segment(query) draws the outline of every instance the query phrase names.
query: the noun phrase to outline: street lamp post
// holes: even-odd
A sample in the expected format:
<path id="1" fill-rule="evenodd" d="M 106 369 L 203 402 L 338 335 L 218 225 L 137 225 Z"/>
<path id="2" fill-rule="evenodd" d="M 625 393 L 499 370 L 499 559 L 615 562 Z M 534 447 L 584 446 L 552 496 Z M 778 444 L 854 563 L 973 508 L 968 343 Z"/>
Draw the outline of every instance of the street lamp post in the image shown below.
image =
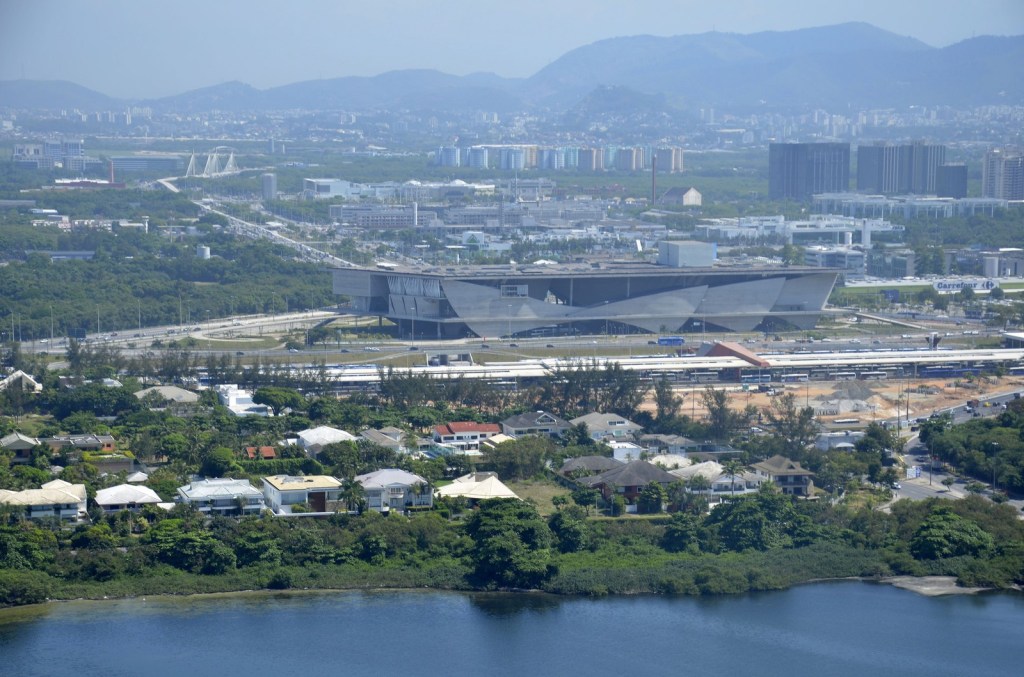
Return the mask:
<path id="1" fill-rule="evenodd" d="M 992 462 L 992 490 L 995 494 L 997 488 L 996 462 L 1000 446 L 998 442 L 992 442 L 991 445 L 993 449 Z"/>

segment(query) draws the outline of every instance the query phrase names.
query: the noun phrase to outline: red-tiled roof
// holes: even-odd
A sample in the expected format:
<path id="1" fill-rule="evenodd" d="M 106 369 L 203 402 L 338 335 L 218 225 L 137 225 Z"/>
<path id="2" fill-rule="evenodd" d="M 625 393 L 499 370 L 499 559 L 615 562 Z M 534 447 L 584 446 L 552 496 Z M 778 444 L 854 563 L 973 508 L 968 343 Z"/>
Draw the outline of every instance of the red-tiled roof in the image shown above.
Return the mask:
<path id="1" fill-rule="evenodd" d="M 251 459 L 256 459 L 257 452 L 261 458 L 267 460 L 276 458 L 276 452 L 273 446 L 262 446 L 260 447 L 246 447 L 245 451 L 248 458 Z"/>
<path id="2" fill-rule="evenodd" d="M 486 433 L 497 434 L 501 432 L 499 424 L 484 424 L 472 422 L 454 422 L 443 425 L 435 426 L 435 430 L 440 436 L 473 432 L 480 433 Z"/>

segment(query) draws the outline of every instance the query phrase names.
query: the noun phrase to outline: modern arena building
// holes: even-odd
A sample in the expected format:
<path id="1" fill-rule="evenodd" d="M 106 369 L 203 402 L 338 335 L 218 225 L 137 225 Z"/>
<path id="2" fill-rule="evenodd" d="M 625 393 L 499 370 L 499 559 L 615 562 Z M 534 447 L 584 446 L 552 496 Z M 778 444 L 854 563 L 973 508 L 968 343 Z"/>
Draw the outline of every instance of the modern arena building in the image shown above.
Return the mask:
<path id="1" fill-rule="evenodd" d="M 401 335 L 424 339 L 441 339 L 467 337 L 515 337 L 613 333 L 667 333 L 697 331 L 775 331 L 813 328 L 837 279 L 838 271 L 808 267 L 762 268 L 733 266 L 677 267 L 652 263 L 606 261 L 584 264 L 513 264 L 496 266 L 410 267 L 384 262 L 373 268 L 340 268 L 333 271 L 333 292 L 350 298 L 349 313 L 387 318 L 399 325 Z"/>

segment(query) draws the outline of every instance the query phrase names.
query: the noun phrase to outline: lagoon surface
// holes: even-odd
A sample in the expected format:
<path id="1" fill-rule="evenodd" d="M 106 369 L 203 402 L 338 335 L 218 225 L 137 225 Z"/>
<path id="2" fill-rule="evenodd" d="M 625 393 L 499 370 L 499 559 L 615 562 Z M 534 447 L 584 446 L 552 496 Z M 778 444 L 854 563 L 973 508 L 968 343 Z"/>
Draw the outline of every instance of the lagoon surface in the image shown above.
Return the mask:
<path id="1" fill-rule="evenodd" d="M 67 675 L 76 677 L 246 675 L 542 675 L 897 675 L 1020 675 L 1024 665 L 1024 594 L 998 594 L 929 598 L 888 586 L 857 582 L 812 584 L 778 592 L 709 598 L 647 596 L 589 599 L 532 594 L 471 594 L 428 591 L 334 592 L 234 595 L 60 603 L 0 611 L 0 675 Z"/>

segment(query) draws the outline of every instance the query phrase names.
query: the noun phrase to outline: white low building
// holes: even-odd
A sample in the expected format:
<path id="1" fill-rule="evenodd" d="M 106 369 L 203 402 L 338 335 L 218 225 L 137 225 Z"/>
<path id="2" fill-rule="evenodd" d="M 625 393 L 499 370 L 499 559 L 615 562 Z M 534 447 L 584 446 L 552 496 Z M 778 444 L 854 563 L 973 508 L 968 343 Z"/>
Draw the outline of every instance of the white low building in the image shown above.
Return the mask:
<path id="1" fill-rule="evenodd" d="M 300 431 L 297 435 L 299 444 L 308 455 L 316 457 L 324 446 L 335 443 L 358 440 L 355 436 L 343 430 L 327 426 L 320 426 L 313 428 Z"/>
<path id="2" fill-rule="evenodd" d="M 216 390 L 220 403 L 231 411 L 235 416 L 242 416 L 251 415 L 268 417 L 274 414 L 268 405 L 254 403 L 250 392 L 239 388 L 234 384 L 224 384 L 216 386 Z"/>
<path id="3" fill-rule="evenodd" d="M 365 492 L 368 509 L 380 512 L 388 512 L 392 510 L 403 510 L 411 508 L 428 508 L 432 506 L 432 492 L 429 484 L 424 478 L 400 469 L 385 469 L 354 477 L 355 481 L 362 485 Z"/>
<path id="4" fill-rule="evenodd" d="M 338 510 L 342 483 L 334 477 L 322 475 L 299 476 L 277 475 L 262 478 L 263 494 L 267 504 L 275 514 L 292 514 L 292 505 L 308 504 L 312 512 L 317 513 L 333 512 Z"/>
<path id="5" fill-rule="evenodd" d="M 129 484 L 123 484 L 96 491 L 95 503 L 106 513 L 115 513 L 124 510 L 137 511 L 146 505 L 155 505 L 162 502 L 160 498 L 153 490 L 148 487 Z"/>
<path id="6" fill-rule="evenodd" d="M 50 517 L 56 517 L 63 520 L 77 521 L 87 516 L 87 492 L 84 484 L 73 484 L 58 479 L 44 484 L 38 489 L 31 489 L 20 491 L 0 490 L 0 504 L 23 509 L 26 517 L 30 519 L 40 519 Z"/>
<path id="7" fill-rule="evenodd" d="M 200 512 L 213 515 L 238 515 L 259 514 L 265 507 L 263 493 L 251 485 L 248 480 L 239 480 L 228 478 L 197 479 L 188 485 L 177 489 L 178 501 L 194 505 Z"/>

